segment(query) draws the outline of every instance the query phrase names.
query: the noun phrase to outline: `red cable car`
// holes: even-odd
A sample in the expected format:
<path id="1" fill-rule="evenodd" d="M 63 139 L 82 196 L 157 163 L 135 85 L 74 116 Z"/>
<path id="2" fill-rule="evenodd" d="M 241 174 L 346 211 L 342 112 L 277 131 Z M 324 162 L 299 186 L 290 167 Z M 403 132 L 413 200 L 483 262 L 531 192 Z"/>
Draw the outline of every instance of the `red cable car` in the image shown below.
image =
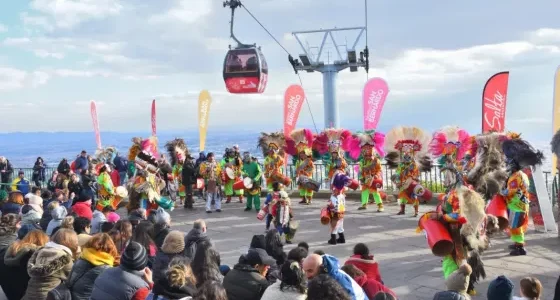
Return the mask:
<path id="1" fill-rule="evenodd" d="M 255 45 L 247 45 L 243 44 L 234 36 L 233 31 L 234 14 L 235 8 L 241 6 L 241 2 L 237 0 L 224 1 L 224 7 L 229 6 L 232 11 L 231 24 L 230 29 L 231 33 L 231 37 L 238 45 L 234 49 L 230 49 L 225 57 L 223 69 L 223 76 L 227 91 L 236 94 L 263 93 L 266 87 L 268 79 L 268 67 L 265 58 L 260 49 Z"/>

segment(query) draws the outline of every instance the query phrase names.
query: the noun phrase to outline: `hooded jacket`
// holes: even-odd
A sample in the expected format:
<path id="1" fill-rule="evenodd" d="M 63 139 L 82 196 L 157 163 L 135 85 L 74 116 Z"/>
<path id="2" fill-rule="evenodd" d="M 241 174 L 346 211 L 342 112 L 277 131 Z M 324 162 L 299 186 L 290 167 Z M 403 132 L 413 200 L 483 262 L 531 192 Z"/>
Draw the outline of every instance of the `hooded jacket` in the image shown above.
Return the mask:
<path id="1" fill-rule="evenodd" d="M 91 228 L 91 235 L 101 232 L 101 227 L 104 222 L 107 222 L 107 218 L 105 216 L 101 211 L 96 210 L 92 213 L 93 219 L 92 217 Z"/>
<path id="2" fill-rule="evenodd" d="M 53 210 L 51 212 L 52 219 L 51 220 L 48 224 L 46 232 L 47 235 L 51 236 L 54 229 L 60 226 L 63 220 L 67 215 L 67 211 L 65 207 L 61 206 L 60 206 L 58 207 L 57 207 Z"/>
<path id="3" fill-rule="evenodd" d="M 391 290 L 380 282 L 374 279 L 368 278 L 367 275 L 362 275 L 364 276 L 360 276 L 353 278 L 364 291 L 368 298 L 373 299 L 373 298 L 377 293 L 381 292 L 388 293 L 392 295 L 396 298 L 396 294 Z"/>
<path id="4" fill-rule="evenodd" d="M 189 258 L 192 259 L 195 255 L 198 244 L 200 244 L 204 242 L 211 242 L 206 232 L 202 232 L 200 229 L 196 229 L 192 228 L 185 238 L 185 246 L 184 255 Z"/>
<path id="5" fill-rule="evenodd" d="M 153 239 L 158 249 L 161 249 L 162 246 L 166 236 L 168 235 L 171 230 L 169 226 L 170 225 L 165 224 L 157 223 L 154 226 L 154 235 Z"/>
<path id="6" fill-rule="evenodd" d="M 226 291 L 229 300 L 259 300 L 262 296 L 269 285 L 269 282 L 253 267 L 246 264 L 238 263 L 234 267 L 225 277 L 223 281 L 223 286 Z"/>
<path id="7" fill-rule="evenodd" d="M 33 209 L 29 209 L 26 213 L 22 215 L 21 227 L 20 228 L 17 233 L 18 239 L 23 239 L 27 233 L 33 230 L 42 230 L 39 224 L 39 223 L 41 219 L 41 214 Z M 25 208 L 24 206 L 24 210 L 25 212 Z"/>
<path id="8" fill-rule="evenodd" d="M 196 294 L 196 287 L 193 285 L 187 285 L 180 287 L 171 286 L 166 278 L 163 278 L 155 282 L 152 293 L 153 298 L 150 299 L 155 299 L 156 294 L 158 296 L 157 300 L 168 299 L 170 300 L 175 299 L 188 299 Z"/>
<path id="9" fill-rule="evenodd" d="M 329 255 L 322 255 L 323 261 L 322 267 L 327 271 L 327 274 L 337 281 L 348 293 L 352 298 L 354 300 L 369 300 L 361 287 L 347 274 L 339 268 L 339 264 L 337 258 Z"/>
<path id="10" fill-rule="evenodd" d="M 94 287 L 94 283 L 98 276 L 107 269 L 113 266 L 115 260 L 108 253 L 97 251 L 89 248 L 84 250 L 82 257 L 76 261 L 66 283 L 72 294 L 72 300 L 89 300 Z"/>
<path id="11" fill-rule="evenodd" d="M 359 255 L 352 255 L 345 263 L 345 265 L 353 265 L 366 274 L 367 278 L 377 280 L 378 282 L 382 282 L 381 276 L 379 271 L 379 267 L 377 262 L 371 254 L 369 259 L 364 259 Z"/>
<path id="12" fill-rule="evenodd" d="M 16 254 L 11 254 L 10 248 L 0 251 L 0 285 L 4 293 L 8 299 L 21 299 L 24 295 L 27 289 L 29 280 L 30 278 L 27 271 L 27 265 L 29 260 L 38 247 L 32 244 L 25 244 Z"/>

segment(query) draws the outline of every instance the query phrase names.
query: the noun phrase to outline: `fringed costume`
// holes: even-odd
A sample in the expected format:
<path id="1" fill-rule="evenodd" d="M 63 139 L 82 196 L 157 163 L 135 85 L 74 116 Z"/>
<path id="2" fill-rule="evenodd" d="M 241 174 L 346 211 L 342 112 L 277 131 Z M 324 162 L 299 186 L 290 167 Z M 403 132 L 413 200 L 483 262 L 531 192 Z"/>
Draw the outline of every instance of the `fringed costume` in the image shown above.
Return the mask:
<path id="1" fill-rule="evenodd" d="M 330 198 L 327 204 L 327 208 L 326 208 L 330 218 L 329 227 L 330 225 L 330 238 L 327 243 L 334 245 L 338 243 L 345 243 L 345 239 L 343 223 L 345 210 L 345 194 L 341 192 L 342 193 L 333 193 Z M 341 191 L 350 183 L 351 179 L 347 175 L 340 171 L 337 171 L 334 175 L 331 182 L 331 186 L 333 187 L 333 190 L 337 190 Z"/>
<path id="2" fill-rule="evenodd" d="M 446 189 L 446 193 L 436 212 L 427 213 L 421 218 L 429 218 L 441 222 L 449 233 L 453 245 L 449 249 L 451 253 L 443 253 L 442 267 L 445 280 L 466 261 L 474 269 L 470 279 L 468 291 L 471 295 L 475 294 L 474 285 L 481 277 L 485 278 L 486 274 L 480 256 L 483 251 L 488 248 L 488 239 L 484 231 L 486 218 L 485 209 L 485 202 L 481 195 L 475 191 L 472 187 L 465 184 L 464 177 L 461 172 L 463 159 L 470 147 L 472 140 L 467 132 L 457 127 L 444 127 L 435 133 L 430 144 L 430 152 L 437 159 L 440 170 L 443 174 L 443 182 Z M 428 233 L 430 229 L 422 228 Z M 432 249 L 435 253 L 440 251 Z M 420 224 L 426 224 L 421 221 Z"/>
<path id="3" fill-rule="evenodd" d="M 335 171 L 339 170 L 345 172 L 348 166 L 348 164 L 345 158 L 342 146 L 347 138 L 351 137 L 351 132 L 344 129 L 326 129 L 317 136 L 315 138 L 313 144 L 313 149 L 319 153 L 325 163 L 326 167 L 325 169 L 326 173 L 325 175 L 329 182 L 331 181 L 334 175 Z"/>
<path id="4" fill-rule="evenodd" d="M 377 211 L 381 213 L 384 209 L 382 199 L 379 190 L 383 186 L 382 169 L 381 159 L 383 158 L 384 154 L 385 135 L 381 133 L 373 131 L 361 132 L 357 133 L 347 140 L 345 144 L 345 148 L 349 153 L 351 158 L 359 161 L 359 178 L 361 185 L 361 205 L 358 210 L 366 210 L 369 200 L 371 194 L 377 206 Z"/>
<path id="5" fill-rule="evenodd" d="M 272 183 L 277 182 L 281 183 L 287 187 L 291 182 L 290 178 L 283 174 L 282 169 L 284 165 L 284 159 L 281 153 L 286 145 L 285 138 L 282 132 L 277 132 L 273 133 L 261 133 L 258 142 L 258 147 L 262 149 L 264 159 L 264 176 L 266 180 L 267 190 L 272 192 Z"/>
<path id="6" fill-rule="evenodd" d="M 245 211 L 251 211 L 253 204 L 256 211 L 258 212 L 260 209 L 260 199 L 262 180 L 262 170 L 256 159 L 252 157 L 248 151 L 243 154 L 243 167 L 242 174 L 244 177 L 244 185 L 247 193 L 247 199 Z M 248 182 L 246 185 L 246 181 Z"/>
<path id="7" fill-rule="evenodd" d="M 431 139 L 429 135 L 421 129 L 414 127 L 396 127 L 386 134 L 385 141 L 385 150 L 386 154 L 385 159 L 388 165 L 391 169 L 395 169 L 395 173 L 392 176 L 392 180 L 399 190 L 398 199 L 400 206 L 399 216 L 405 214 L 406 203 L 413 204 L 414 210 L 414 216 L 418 215 L 419 202 L 418 197 L 422 197 L 425 201 L 431 199 L 431 192 L 420 184 L 420 172 L 430 171 L 432 162 L 428 154 L 428 146 Z"/>
<path id="8" fill-rule="evenodd" d="M 291 241 L 295 235 L 296 227 L 291 221 L 293 218 L 293 214 L 290 199 L 285 191 L 279 191 L 279 199 L 275 201 L 271 208 L 272 221 L 275 227 L 280 235 L 285 235 L 285 239 L 287 244 L 291 244 Z"/>
<path id="9" fill-rule="evenodd" d="M 297 179 L 301 200 L 300 204 L 310 204 L 312 200 L 314 190 L 318 190 L 318 183 L 312 179 L 315 168 L 312 156 L 313 134 L 310 129 L 295 129 L 286 140 L 286 153 L 292 156 L 295 161 L 295 175 Z"/>
<path id="10" fill-rule="evenodd" d="M 116 208 L 115 202 L 115 192 L 116 187 L 114 187 L 109 172 L 110 168 L 107 164 L 103 163 L 99 163 L 96 167 L 97 174 L 98 192 L 98 200 L 96 206 L 96 210 L 102 211 L 105 206 L 110 206 Z"/>
<path id="11" fill-rule="evenodd" d="M 211 206 L 213 200 L 217 212 L 221 212 L 221 204 L 222 198 L 221 191 L 221 187 L 223 184 L 222 171 L 221 164 L 215 161 L 213 154 L 208 154 L 208 161 L 204 162 L 200 165 L 199 174 L 204 178 L 205 182 L 205 186 L 207 187 L 206 212 L 209 213 L 211 212 Z"/>
<path id="12" fill-rule="evenodd" d="M 242 174 L 243 164 L 242 159 L 236 152 L 229 148 L 226 149 L 226 153 L 220 163 L 223 172 L 224 188 L 224 192 L 226 196 L 226 203 L 230 203 L 233 196 L 236 195 L 239 197 L 239 202 L 242 203 L 243 201 L 243 189 L 238 190 L 234 190 L 234 183 L 240 180 Z"/>
<path id="13" fill-rule="evenodd" d="M 157 141 L 157 137 L 152 137 L 143 140 L 140 138 L 132 138 L 133 145 L 129 151 L 129 165 L 131 162 L 134 164 L 129 166 L 129 171 L 133 171 L 133 175 L 129 180 L 127 184 L 129 197 L 128 212 L 139 208 L 143 208 L 148 211 L 157 209 L 160 206 L 166 209 L 173 209 L 173 203 L 169 198 L 161 197 L 161 191 L 165 186 L 165 181 L 159 177 L 159 166 L 157 157 L 159 157 Z M 135 154 L 137 156 L 131 157 Z"/>
<path id="14" fill-rule="evenodd" d="M 509 175 L 506 187 L 501 194 L 505 199 L 509 214 L 509 229 L 511 240 L 515 243 L 509 247 L 513 251 L 509 254 L 514 256 L 521 255 L 526 255 L 524 234 L 527 228 L 528 223 L 529 201 L 529 194 L 528 190 L 530 184 L 528 176 L 522 170 L 525 168 L 542 164 L 544 157 L 543 153 L 534 149 L 528 142 L 516 136 L 510 136 L 510 139 L 505 140 L 502 144 L 503 152 L 506 158 L 506 162 Z"/>
<path id="15" fill-rule="evenodd" d="M 174 140 L 167 142 L 165 146 L 171 159 L 171 163 L 172 169 L 173 180 L 177 182 L 178 191 L 178 195 L 180 199 L 180 204 L 181 206 L 188 195 L 190 201 L 192 204 L 192 189 L 189 189 L 191 192 L 189 196 L 186 192 L 187 188 L 183 185 L 182 178 L 182 172 L 184 163 L 186 158 L 190 158 L 190 154 L 187 145 L 183 139 L 176 138 Z"/>

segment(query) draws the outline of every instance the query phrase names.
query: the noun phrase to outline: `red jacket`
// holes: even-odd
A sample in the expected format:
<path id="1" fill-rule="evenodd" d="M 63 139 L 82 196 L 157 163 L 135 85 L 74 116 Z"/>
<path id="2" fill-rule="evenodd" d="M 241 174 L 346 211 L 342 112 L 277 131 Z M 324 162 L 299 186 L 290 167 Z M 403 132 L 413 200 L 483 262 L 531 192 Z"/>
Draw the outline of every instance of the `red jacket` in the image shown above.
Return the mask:
<path id="1" fill-rule="evenodd" d="M 379 270 L 378 264 L 371 255 L 369 260 L 362 259 L 360 255 L 353 255 L 345 262 L 345 266 L 347 264 L 353 265 L 359 269 L 367 275 L 367 277 L 378 281 L 378 282 L 382 282 L 381 276 Z"/>
<path id="2" fill-rule="evenodd" d="M 85 202 L 76 202 L 72 207 L 72 211 L 77 215 L 80 217 L 84 217 L 90 220 L 91 221 L 93 217 L 92 211 L 90 205 Z"/>
<path id="3" fill-rule="evenodd" d="M 394 292 L 380 282 L 377 281 L 373 279 L 369 279 L 365 274 L 364 276 L 353 278 L 362 288 L 366 294 L 369 299 L 374 299 L 375 295 L 380 292 L 383 292 L 388 293 L 392 295 L 396 298 L 397 298 Z"/>
<path id="4" fill-rule="evenodd" d="M 116 187 L 120 186 L 120 176 L 118 171 L 117 170 L 113 170 L 110 174 L 111 180 L 113 184 L 114 187 Z"/>

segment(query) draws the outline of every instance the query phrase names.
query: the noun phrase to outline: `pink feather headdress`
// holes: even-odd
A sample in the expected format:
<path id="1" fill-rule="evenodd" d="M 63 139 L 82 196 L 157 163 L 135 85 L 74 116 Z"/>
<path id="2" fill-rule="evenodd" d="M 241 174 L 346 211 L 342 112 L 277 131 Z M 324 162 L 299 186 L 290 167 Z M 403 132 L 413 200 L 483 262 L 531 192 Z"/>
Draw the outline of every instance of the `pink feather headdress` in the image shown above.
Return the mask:
<path id="1" fill-rule="evenodd" d="M 359 158 L 362 152 L 366 148 L 370 148 L 376 152 L 371 151 L 372 157 L 376 153 L 379 157 L 383 157 L 385 154 L 384 149 L 385 139 L 385 135 L 379 132 L 370 131 L 362 133 L 363 132 L 357 133 L 348 138 L 344 140 L 342 147 L 345 151 L 349 152 L 350 157 L 355 160 Z"/>
<path id="2" fill-rule="evenodd" d="M 434 133 L 432 140 L 429 146 L 431 154 L 436 157 L 451 155 L 456 161 L 460 161 L 471 148 L 471 144 L 472 140 L 466 131 L 457 127 L 448 126 L 441 129 Z"/>
<path id="3" fill-rule="evenodd" d="M 307 129 L 295 129 L 286 139 L 286 143 L 285 152 L 290 155 L 295 156 L 302 152 L 309 156 L 313 154 L 311 150 L 313 145 L 314 136 L 311 130 Z"/>
<path id="4" fill-rule="evenodd" d="M 328 152 L 340 152 L 341 148 L 345 141 L 347 139 L 351 136 L 351 132 L 349 130 L 341 129 L 326 129 L 317 136 L 315 138 L 313 142 L 313 149 L 322 155 Z"/>

